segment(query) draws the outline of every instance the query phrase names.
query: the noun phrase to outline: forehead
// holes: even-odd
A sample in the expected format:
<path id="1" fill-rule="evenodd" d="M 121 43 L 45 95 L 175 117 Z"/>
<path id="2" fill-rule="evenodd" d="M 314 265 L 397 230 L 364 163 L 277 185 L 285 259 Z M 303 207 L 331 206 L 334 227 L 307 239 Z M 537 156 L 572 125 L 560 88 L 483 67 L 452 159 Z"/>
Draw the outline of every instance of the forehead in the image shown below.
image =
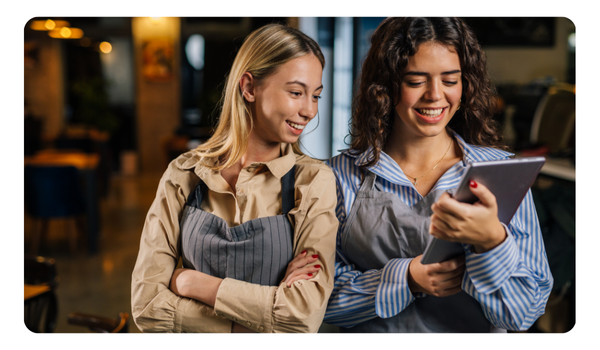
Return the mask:
<path id="1" fill-rule="evenodd" d="M 322 67 L 320 62 L 313 54 L 307 54 L 289 61 L 282 65 L 270 76 L 265 80 L 270 80 L 275 83 L 286 83 L 296 81 L 303 83 L 309 87 L 316 88 L 321 85 L 322 71 Z"/>
<path id="2" fill-rule="evenodd" d="M 405 71 L 418 71 L 431 73 L 447 71 L 460 69 L 460 59 L 453 47 L 435 42 L 422 43 L 415 55 L 410 57 Z"/>

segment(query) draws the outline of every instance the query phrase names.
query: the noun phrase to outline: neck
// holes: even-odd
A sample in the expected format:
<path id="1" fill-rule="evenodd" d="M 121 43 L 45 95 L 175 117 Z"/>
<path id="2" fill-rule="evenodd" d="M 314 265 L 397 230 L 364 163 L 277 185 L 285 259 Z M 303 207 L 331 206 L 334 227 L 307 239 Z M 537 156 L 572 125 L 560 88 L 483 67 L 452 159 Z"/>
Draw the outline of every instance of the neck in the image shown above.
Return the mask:
<path id="1" fill-rule="evenodd" d="M 430 137 L 412 137 L 400 136 L 390 140 L 384 149 L 386 153 L 400 164 L 400 159 L 402 163 L 421 164 L 426 165 L 437 162 L 447 149 L 452 139 L 451 135 L 447 130 L 438 135 Z"/>
<path id="2" fill-rule="evenodd" d="M 268 162 L 277 158 L 281 156 L 281 143 L 267 142 L 256 137 L 256 135 L 252 132 L 249 136 L 248 145 L 247 149 L 241 159 L 241 163 L 242 167 L 247 166 L 254 162 Z"/>

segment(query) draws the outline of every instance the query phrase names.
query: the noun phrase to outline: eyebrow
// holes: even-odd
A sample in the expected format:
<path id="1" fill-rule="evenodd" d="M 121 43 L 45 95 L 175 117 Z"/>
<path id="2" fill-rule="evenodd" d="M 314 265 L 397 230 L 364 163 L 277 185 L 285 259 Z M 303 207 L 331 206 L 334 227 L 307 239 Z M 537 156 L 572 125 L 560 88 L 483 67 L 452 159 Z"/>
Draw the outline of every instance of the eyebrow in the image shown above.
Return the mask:
<path id="1" fill-rule="evenodd" d="M 307 85 L 305 83 L 296 80 L 296 81 L 287 82 L 286 85 L 298 84 L 299 85 L 303 86 L 306 91 L 307 89 Z M 315 91 L 316 91 L 320 89 L 323 89 L 323 85 L 322 85 L 315 89 Z"/>
<path id="2" fill-rule="evenodd" d="M 430 73 L 415 71 L 410 71 L 408 72 L 407 72 L 403 75 L 411 75 L 424 76 L 428 76 L 429 74 Z M 459 69 L 455 70 L 443 72 L 442 71 L 441 75 L 447 75 L 461 73 L 461 70 L 457 70 Z"/>

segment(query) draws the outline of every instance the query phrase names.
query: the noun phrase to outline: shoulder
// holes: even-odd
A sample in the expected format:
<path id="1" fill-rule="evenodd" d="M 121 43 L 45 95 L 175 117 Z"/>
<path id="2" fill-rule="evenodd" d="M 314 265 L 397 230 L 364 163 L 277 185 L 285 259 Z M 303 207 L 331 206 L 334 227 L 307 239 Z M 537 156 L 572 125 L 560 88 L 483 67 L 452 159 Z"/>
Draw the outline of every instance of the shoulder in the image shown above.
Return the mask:
<path id="1" fill-rule="evenodd" d="M 513 153 L 491 147 L 479 146 L 464 143 L 464 150 L 467 154 L 466 153 L 467 158 L 471 161 L 482 161 L 495 160 L 508 159 L 514 157 Z"/>
<path id="2" fill-rule="evenodd" d="M 326 165 L 323 161 L 312 158 L 306 155 L 300 155 L 296 154 L 296 177 L 297 181 L 306 182 L 311 182 L 315 179 L 319 178 L 319 181 L 325 181 L 325 182 L 334 180 L 334 175 L 330 167 Z"/>
<path id="3" fill-rule="evenodd" d="M 202 157 L 193 151 L 189 151 L 182 154 L 170 162 L 166 170 L 163 175 L 159 186 L 174 187 L 177 191 L 181 190 L 184 196 L 187 196 L 195 187 L 199 181 L 199 175 L 205 168 L 202 161 Z"/>

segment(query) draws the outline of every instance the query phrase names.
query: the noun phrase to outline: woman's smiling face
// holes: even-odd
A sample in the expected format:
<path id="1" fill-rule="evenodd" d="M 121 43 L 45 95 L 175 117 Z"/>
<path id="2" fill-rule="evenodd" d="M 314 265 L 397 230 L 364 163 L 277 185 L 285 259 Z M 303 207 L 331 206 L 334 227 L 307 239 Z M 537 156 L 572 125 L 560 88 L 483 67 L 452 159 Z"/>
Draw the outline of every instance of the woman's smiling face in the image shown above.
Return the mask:
<path id="1" fill-rule="evenodd" d="M 401 123 L 395 129 L 405 137 L 429 137 L 436 136 L 444 131 L 447 125 L 459 107 L 462 91 L 461 68 L 458 54 L 451 47 L 435 42 L 422 43 L 415 55 L 409 58 L 401 84 L 400 95 L 400 100 L 395 107 L 398 116 L 394 123 Z"/>
<path id="2" fill-rule="evenodd" d="M 279 67 L 275 73 L 266 78 L 255 87 L 254 94 L 255 101 L 252 105 L 254 120 L 254 128 L 253 132 L 258 139 L 270 144 L 293 143 L 297 141 L 304 128 L 317 113 L 319 96 L 322 90 L 322 67 L 320 62 L 313 54 L 307 54 L 287 62 Z"/>

